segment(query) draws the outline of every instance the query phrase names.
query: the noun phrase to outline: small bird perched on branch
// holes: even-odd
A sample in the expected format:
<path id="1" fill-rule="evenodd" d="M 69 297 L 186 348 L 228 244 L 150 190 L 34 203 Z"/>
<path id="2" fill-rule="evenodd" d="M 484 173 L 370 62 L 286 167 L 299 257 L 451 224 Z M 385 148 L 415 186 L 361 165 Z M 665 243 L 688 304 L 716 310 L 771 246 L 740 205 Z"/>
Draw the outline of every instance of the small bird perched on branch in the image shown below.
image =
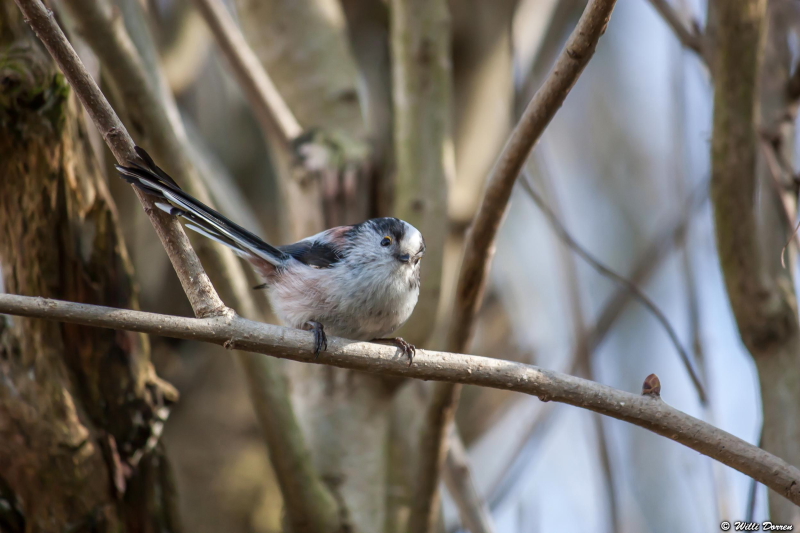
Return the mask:
<path id="1" fill-rule="evenodd" d="M 143 149 L 135 147 L 142 162 L 130 161 L 128 166 L 116 166 L 123 179 L 158 199 L 155 205 L 167 213 L 186 219 L 186 227 L 226 246 L 248 261 L 266 283 L 256 288 L 265 288 L 276 315 L 288 326 L 313 331 L 315 340 L 315 358 L 327 348 L 326 333 L 354 340 L 388 342 L 398 346 L 412 363 L 416 348 L 400 338 L 387 338 L 408 320 L 417 302 L 420 288 L 420 262 L 426 250 L 422 234 L 407 222 L 394 218 L 375 218 L 355 225 L 335 227 L 292 244 L 277 247 L 269 244 L 183 191 L 173 179 L 157 166 Z"/>

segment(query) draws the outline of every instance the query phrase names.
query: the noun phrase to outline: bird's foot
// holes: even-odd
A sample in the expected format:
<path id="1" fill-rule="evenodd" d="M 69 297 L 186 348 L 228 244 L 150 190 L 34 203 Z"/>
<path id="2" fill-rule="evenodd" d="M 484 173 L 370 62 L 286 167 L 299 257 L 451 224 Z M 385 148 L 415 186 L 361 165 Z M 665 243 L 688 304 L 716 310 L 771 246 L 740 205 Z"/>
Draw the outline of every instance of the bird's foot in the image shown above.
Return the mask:
<path id="1" fill-rule="evenodd" d="M 318 359 L 321 352 L 327 350 L 327 338 L 322 324 L 316 321 L 307 321 L 304 325 L 303 329 L 312 331 L 314 335 L 314 360 Z"/>
<path id="2" fill-rule="evenodd" d="M 404 356 L 408 357 L 409 361 L 409 367 L 413 363 L 413 359 L 416 353 L 416 349 L 414 345 L 409 343 L 403 339 L 399 337 L 392 338 L 382 338 L 374 339 L 373 342 L 385 344 L 391 344 L 398 347 L 402 351 Z"/>

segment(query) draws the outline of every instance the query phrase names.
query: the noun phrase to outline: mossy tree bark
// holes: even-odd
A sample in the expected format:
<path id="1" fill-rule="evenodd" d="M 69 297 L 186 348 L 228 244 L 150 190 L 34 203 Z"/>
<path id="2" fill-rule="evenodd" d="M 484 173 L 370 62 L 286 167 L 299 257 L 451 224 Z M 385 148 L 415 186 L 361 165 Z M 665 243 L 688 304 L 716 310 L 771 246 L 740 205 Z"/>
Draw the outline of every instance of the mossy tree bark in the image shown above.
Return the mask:
<path id="1" fill-rule="evenodd" d="M 175 531 L 179 529 L 172 503 L 173 489 L 167 460 L 157 442 L 169 404 L 177 399 L 175 390 L 157 377 L 150 361 L 147 337 L 139 334 L 30 320 L 2 316 L 0 324 L 0 531 Z M 63 78 L 24 23 L 13 2 L 0 5 L 0 177 L 0 269 L 6 292 L 48 297 L 127 308 L 137 307 L 131 267 L 118 230 L 115 210 L 90 147 L 78 104 Z"/>

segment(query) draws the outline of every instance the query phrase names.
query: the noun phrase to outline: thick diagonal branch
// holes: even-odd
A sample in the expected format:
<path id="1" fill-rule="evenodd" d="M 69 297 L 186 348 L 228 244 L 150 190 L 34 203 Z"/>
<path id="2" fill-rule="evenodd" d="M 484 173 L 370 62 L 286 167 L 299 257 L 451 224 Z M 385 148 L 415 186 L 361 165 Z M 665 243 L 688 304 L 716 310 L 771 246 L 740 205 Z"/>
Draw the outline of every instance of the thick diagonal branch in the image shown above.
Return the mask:
<path id="1" fill-rule="evenodd" d="M 535 94 L 511 135 L 490 176 L 484 197 L 467 236 L 464 257 L 459 279 L 449 338 L 448 346 L 457 351 L 468 345 L 472 335 L 475 317 L 480 306 L 489 268 L 493 257 L 496 235 L 507 211 L 512 190 L 518 176 L 532 149 L 564 101 L 593 54 L 600 38 L 605 31 L 615 4 L 615 0 L 593 0 L 587 7 L 545 82 Z"/>
<path id="2" fill-rule="evenodd" d="M 615 0 L 591 0 L 544 83 L 534 95 L 512 133 L 488 179 L 487 188 L 478 211 L 467 235 L 463 260 L 457 286 L 447 345 L 451 351 L 464 351 L 469 345 L 474 329 L 475 318 L 481 305 L 495 246 L 496 235 L 507 211 L 514 184 L 534 146 L 562 104 L 593 55 L 600 38 L 605 31 L 615 4 Z M 436 504 L 438 482 L 445 453 L 447 427 L 452 420 L 460 393 L 460 386 L 451 384 L 442 384 L 435 387 L 423 427 L 418 463 L 419 480 L 412 505 L 411 523 L 431 525 Z"/>

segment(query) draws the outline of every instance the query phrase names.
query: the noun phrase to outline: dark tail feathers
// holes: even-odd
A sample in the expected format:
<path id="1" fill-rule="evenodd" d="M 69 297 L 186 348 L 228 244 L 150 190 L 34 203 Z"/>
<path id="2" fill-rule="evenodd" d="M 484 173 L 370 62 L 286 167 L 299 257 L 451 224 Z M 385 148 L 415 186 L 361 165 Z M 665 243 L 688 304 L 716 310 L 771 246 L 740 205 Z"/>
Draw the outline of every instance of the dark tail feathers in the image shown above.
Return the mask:
<path id="1" fill-rule="evenodd" d="M 239 254 L 245 256 L 257 256 L 278 267 L 289 258 L 285 253 L 270 245 L 251 232 L 240 226 L 183 191 L 172 178 L 157 166 L 145 150 L 137 146 L 135 151 L 145 165 L 130 160 L 129 166 L 115 166 L 122 178 L 136 187 L 157 198 L 156 206 L 171 215 L 182 217 L 188 221 L 186 227 L 231 248 Z"/>

